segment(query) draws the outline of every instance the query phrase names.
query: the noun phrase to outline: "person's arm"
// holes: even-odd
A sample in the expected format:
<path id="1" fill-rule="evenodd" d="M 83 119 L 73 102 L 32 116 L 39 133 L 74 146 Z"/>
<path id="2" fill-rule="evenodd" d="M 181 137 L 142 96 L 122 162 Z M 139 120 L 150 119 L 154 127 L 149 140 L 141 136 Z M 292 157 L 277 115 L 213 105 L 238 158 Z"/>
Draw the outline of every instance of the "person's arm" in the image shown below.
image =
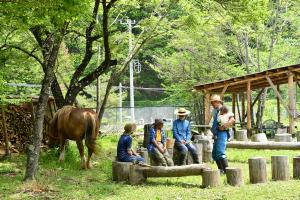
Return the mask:
<path id="1" fill-rule="evenodd" d="M 235 120 L 234 116 L 230 116 L 228 122 L 223 125 L 220 127 L 219 128 L 220 130 L 224 130 L 229 128 L 234 125 L 235 121 Z"/>
<path id="2" fill-rule="evenodd" d="M 132 148 L 132 138 L 130 137 L 128 137 L 127 142 L 127 151 L 130 156 L 133 155 L 138 156 L 138 155 Z"/>
<path id="3" fill-rule="evenodd" d="M 181 142 L 182 139 L 179 134 L 177 127 L 176 120 L 173 122 L 172 133 L 173 131 L 173 137 L 174 137 L 176 141 Z"/>
<path id="4" fill-rule="evenodd" d="M 150 129 L 150 140 L 155 147 L 162 153 L 165 151 L 160 147 L 160 144 L 159 146 L 155 138 L 155 129 L 151 128 L 153 129 Z"/>

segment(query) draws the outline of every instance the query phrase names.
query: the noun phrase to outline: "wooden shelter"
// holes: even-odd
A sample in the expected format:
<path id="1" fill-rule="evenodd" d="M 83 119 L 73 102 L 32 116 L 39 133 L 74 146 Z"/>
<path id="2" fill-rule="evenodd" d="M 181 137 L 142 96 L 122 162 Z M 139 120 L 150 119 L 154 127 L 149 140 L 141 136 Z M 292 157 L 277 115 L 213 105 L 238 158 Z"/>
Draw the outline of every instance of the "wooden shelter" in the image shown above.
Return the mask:
<path id="1" fill-rule="evenodd" d="M 205 124 L 209 124 L 210 116 L 210 98 L 211 94 L 220 94 L 221 98 L 227 93 L 232 95 L 232 103 L 233 113 L 235 113 L 237 95 L 240 95 L 242 103 L 242 117 L 241 119 L 244 123 L 247 116 L 247 129 L 250 134 L 251 127 L 251 115 L 249 114 L 262 93 L 264 88 L 271 87 L 274 91 L 277 98 L 277 106 L 278 122 L 280 122 L 280 102 L 284 107 L 289 115 L 289 133 L 293 133 L 295 120 L 298 116 L 296 109 L 295 81 L 299 87 L 298 81 L 300 80 L 300 64 L 293 65 L 279 68 L 267 70 L 262 72 L 250 74 L 243 76 L 228 79 L 204 84 L 198 84 L 194 85 L 193 90 L 199 92 L 203 92 L 205 96 Z M 280 85 L 288 83 L 288 102 L 284 101 L 280 93 Z M 256 98 L 252 101 L 251 95 L 253 90 L 260 90 Z M 247 109 L 245 106 L 245 100 L 247 103 Z"/>

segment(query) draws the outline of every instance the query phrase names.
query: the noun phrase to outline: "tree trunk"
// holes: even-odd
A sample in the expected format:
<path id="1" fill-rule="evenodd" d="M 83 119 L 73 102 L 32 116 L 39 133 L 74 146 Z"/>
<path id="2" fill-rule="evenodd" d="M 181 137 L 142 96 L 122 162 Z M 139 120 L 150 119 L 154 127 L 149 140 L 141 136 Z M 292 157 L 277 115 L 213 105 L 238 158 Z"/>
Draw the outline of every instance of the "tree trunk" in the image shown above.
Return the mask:
<path id="1" fill-rule="evenodd" d="M 256 125 L 258 129 L 258 132 L 262 132 L 263 118 L 264 109 L 265 105 L 265 101 L 267 90 L 265 87 L 264 90 L 259 98 L 258 102 L 258 106 L 256 116 Z"/>
<path id="2" fill-rule="evenodd" d="M 107 84 L 104 97 L 99 111 L 98 118 L 101 126 L 102 119 L 104 114 L 105 108 L 110 92 L 113 85 L 113 81 L 114 77 L 111 77 Z"/>
<path id="3" fill-rule="evenodd" d="M 60 86 L 56 78 L 55 77 L 51 85 L 51 91 L 54 97 L 56 106 L 58 110 L 64 106 L 64 97 L 61 90 Z"/>
<path id="4" fill-rule="evenodd" d="M 48 67 L 50 68 L 46 74 L 45 74 L 41 90 L 35 115 L 35 119 L 33 128 L 32 133 L 30 145 L 29 144 L 28 151 L 27 164 L 25 176 L 25 181 L 35 179 L 36 172 L 37 172 L 39 156 L 40 154 L 40 147 L 43 136 L 42 133 L 43 129 L 43 125 L 45 110 L 49 96 L 50 89 L 51 83 L 53 79 L 54 74 L 53 73 L 53 67 Z"/>

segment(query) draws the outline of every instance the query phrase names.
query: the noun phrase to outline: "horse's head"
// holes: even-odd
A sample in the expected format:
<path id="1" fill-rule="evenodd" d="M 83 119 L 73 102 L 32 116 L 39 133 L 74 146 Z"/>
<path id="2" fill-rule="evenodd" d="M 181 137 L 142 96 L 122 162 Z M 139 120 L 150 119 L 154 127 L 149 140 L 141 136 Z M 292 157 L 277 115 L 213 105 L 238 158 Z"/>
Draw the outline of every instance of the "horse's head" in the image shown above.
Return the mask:
<path id="1" fill-rule="evenodd" d="M 48 131 L 48 145 L 51 149 L 52 148 L 56 146 L 59 145 L 58 135 L 57 122 L 57 115 L 58 114 L 54 115 L 53 119 L 50 121 Z"/>

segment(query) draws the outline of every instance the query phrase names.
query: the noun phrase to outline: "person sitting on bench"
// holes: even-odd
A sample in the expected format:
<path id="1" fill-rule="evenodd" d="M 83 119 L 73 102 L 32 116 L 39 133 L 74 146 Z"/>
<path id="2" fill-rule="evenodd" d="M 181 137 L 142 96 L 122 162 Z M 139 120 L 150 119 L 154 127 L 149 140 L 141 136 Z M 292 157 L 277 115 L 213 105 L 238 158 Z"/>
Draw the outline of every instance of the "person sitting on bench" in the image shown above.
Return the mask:
<path id="1" fill-rule="evenodd" d="M 129 123 L 124 126 L 124 132 L 121 136 L 118 142 L 117 151 L 117 157 L 118 161 L 123 162 L 131 162 L 139 164 L 143 164 L 145 162 L 144 158 L 143 158 L 136 153 L 132 148 L 132 138 L 131 136 L 136 129 L 136 124 L 134 123 Z"/>
<path id="2" fill-rule="evenodd" d="M 163 128 L 164 124 L 162 119 L 155 119 L 155 123 L 153 125 L 150 129 L 149 134 L 149 143 L 147 146 L 147 150 L 148 148 L 149 155 L 156 165 L 161 166 L 172 166 L 174 165 L 173 161 L 169 156 L 168 152 L 165 146 L 166 139 L 165 136 L 164 130 Z"/>
<path id="3" fill-rule="evenodd" d="M 188 153 L 189 151 L 192 155 L 192 156 L 194 163 L 199 163 L 198 151 L 195 147 L 191 142 L 191 138 L 190 123 L 186 118 L 186 116 L 191 112 L 183 108 L 178 108 L 180 109 L 176 109 L 174 114 L 178 116 L 178 119 L 173 122 L 173 126 L 172 130 L 173 132 L 173 136 L 175 140 L 175 145 L 174 147 L 180 152 L 179 161 L 179 165 L 184 165 Z"/>

